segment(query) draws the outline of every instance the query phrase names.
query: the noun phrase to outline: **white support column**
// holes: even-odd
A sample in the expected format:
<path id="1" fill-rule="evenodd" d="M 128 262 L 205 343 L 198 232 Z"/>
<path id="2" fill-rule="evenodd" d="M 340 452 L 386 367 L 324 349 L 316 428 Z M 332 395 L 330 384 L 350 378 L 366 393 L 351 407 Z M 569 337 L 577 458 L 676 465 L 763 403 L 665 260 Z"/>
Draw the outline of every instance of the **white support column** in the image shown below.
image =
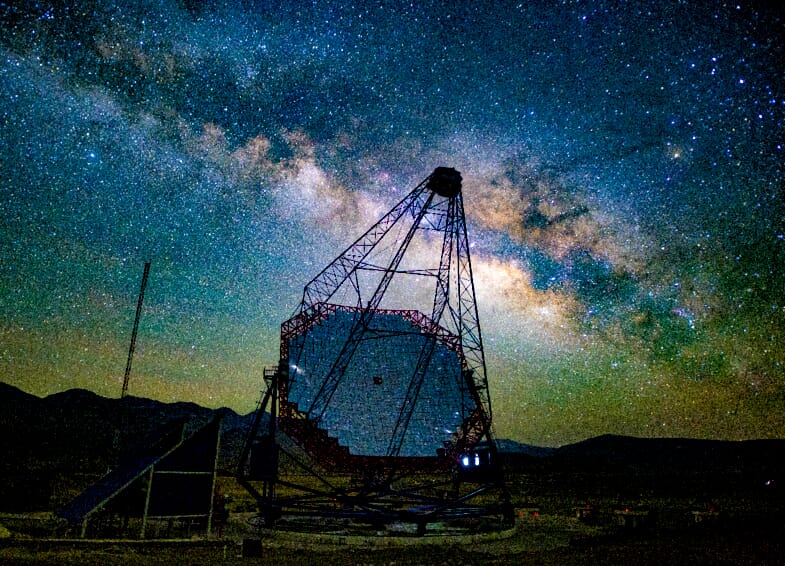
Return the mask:
<path id="1" fill-rule="evenodd" d="M 211 534 L 214 510 L 215 489 L 217 481 L 217 471 L 220 448 L 220 437 L 222 422 L 219 421 L 216 434 L 216 442 L 215 457 L 213 466 L 211 490 L 210 491 L 210 500 L 207 524 L 207 536 L 209 537 Z"/>
<path id="2" fill-rule="evenodd" d="M 148 483 L 145 500 L 145 504 L 143 513 L 142 524 L 140 535 L 140 539 L 144 539 L 146 534 L 146 526 L 151 496 L 155 466 L 151 466 L 149 474 L 149 478 Z"/>

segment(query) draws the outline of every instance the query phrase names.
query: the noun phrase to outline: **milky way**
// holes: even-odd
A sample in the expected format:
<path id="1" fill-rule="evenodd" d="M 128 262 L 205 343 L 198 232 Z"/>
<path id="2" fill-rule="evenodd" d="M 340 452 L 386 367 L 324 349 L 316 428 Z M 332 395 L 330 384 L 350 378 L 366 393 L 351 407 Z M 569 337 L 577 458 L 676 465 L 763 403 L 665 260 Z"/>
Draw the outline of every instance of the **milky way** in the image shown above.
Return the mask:
<path id="1" fill-rule="evenodd" d="M 0 64 L 0 379 L 39 396 L 79 386 L 113 398 L 119 395 L 143 264 L 152 261 L 130 387 L 131 394 L 250 411 L 258 398 L 263 368 L 277 363 L 280 324 L 297 308 L 304 284 L 437 166 L 456 167 L 461 173 L 497 435 L 535 444 L 558 445 L 605 433 L 738 439 L 781 436 L 785 426 L 785 66 L 785 20 L 764 2 L 424 2 L 347 6 L 343 3 L 191 2 L 0 2 L 2 60 Z"/>

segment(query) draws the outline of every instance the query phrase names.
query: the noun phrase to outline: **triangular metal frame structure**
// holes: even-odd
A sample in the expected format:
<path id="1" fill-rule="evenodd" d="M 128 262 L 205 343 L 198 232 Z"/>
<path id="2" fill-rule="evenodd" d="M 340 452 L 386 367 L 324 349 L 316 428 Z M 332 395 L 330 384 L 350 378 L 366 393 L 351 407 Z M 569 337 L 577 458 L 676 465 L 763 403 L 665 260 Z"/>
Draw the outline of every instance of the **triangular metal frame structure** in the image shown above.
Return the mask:
<path id="1" fill-rule="evenodd" d="M 186 437 L 184 423 L 179 423 L 158 438 L 156 443 L 147 449 L 147 453 L 127 458 L 98 481 L 57 511 L 57 515 L 77 529 L 79 538 L 161 538 L 150 526 L 166 524 L 164 531 L 170 531 L 174 523 L 187 523 L 188 534 L 202 532 L 209 537 L 213 528 L 214 506 L 220 438 L 221 418 L 217 417 Z"/>
<path id="2" fill-rule="evenodd" d="M 463 205 L 461 174 L 457 170 L 440 166 L 305 286 L 301 303 L 293 316 L 282 324 L 280 365 L 264 374 L 266 386 L 240 461 L 239 478 L 254 493 L 268 521 L 286 512 L 332 514 L 384 522 L 399 520 L 415 522 L 419 526 L 454 516 L 501 514 L 510 519 L 509 507 L 491 426 L 491 405 Z M 380 368 L 370 344 L 378 344 L 380 357 L 391 339 L 397 349 L 407 340 L 415 345 L 399 400 L 388 403 L 396 412 L 387 437 L 373 445 L 352 443 L 361 433 L 348 431 L 349 447 L 330 435 L 342 417 L 334 408 L 340 389 L 353 387 L 345 381 L 362 377 L 366 364 Z M 419 447 L 410 431 L 414 416 L 430 425 L 421 399 L 435 366 L 455 365 L 453 381 L 441 376 L 461 392 L 449 392 L 457 422 L 438 446 Z M 285 482 L 277 471 L 283 458 L 319 480 L 306 488 Z M 281 449 L 280 434 L 287 435 L 318 464 L 319 471 L 288 450 Z M 502 492 L 501 504 L 467 506 L 467 502 L 484 495 L 491 489 Z M 428 307 L 410 308 L 414 297 L 430 287 Z M 309 345 L 320 359 L 307 366 L 301 356 Z M 269 430 L 261 431 L 262 414 L 269 408 L 271 415 Z M 286 484 L 287 497 L 276 496 L 276 485 Z M 338 486 L 327 476 L 350 475 Z M 392 330 L 381 321 L 389 320 L 398 325 Z M 383 385 L 382 376 L 373 376 L 374 384 Z M 333 323 L 339 317 L 349 323 Z M 253 481 L 262 481 L 258 490 Z"/>

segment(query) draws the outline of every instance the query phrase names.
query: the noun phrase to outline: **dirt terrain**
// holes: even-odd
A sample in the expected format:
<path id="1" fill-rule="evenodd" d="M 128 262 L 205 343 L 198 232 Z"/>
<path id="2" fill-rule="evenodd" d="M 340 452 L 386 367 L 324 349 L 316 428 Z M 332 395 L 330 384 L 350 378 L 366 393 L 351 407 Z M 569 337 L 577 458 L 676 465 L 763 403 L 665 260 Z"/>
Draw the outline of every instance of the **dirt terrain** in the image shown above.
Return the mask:
<path id="1" fill-rule="evenodd" d="M 174 540 L 69 540 L 52 538 L 54 521 L 50 513 L 0 516 L 0 524 L 7 526 L 7 536 L 0 538 L 0 564 L 126 564 L 130 565 L 207 564 L 333 565 L 348 564 L 554 564 L 682 564 L 775 565 L 785 563 L 785 523 L 781 498 L 733 493 L 708 499 L 701 494 L 668 498 L 656 493 L 639 493 L 638 498 L 613 492 L 607 484 L 588 500 L 577 496 L 567 487 L 548 487 L 525 475 L 510 478 L 517 515 L 514 528 L 457 529 L 438 524 L 429 525 L 422 537 L 409 525 L 390 525 L 380 530 L 352 525 L 319 529 L 318 520 L 309 524 L 283 520 L 272 530 L 262 528 L 239 493 L 229 489 L 236 497 L 227 523 L 209 537 L 200 535 Z M 532 495 L 535 486 L 540 495 Z"/>
<path id="2" fill-rule="evenodd" d="M 113 541 L 77 542 L 73 541 L 17 540 L 0 543 L 0 564 L 125 564 L 129 565 L 198 564 L 330 565 L 349 564 L 548 564 L 558 565 L 581 564 L 737 564 L 741 565 L 782 564 L 785 554 L 782 527 L 728 529 L 724 528 L 694 529 L 688 531 L 654 530 L 631 532 L 604 532 L 587 535 L 563 526 L 519 527 L 512 536 L 500 540 L 474 543 L 458 540 L 454 542 L 419 540 L 409 543 L 397 541 L 391 545 L 333 544 L 308 544 L 305 540 L 283 541 L 275 537 L 263 540 L 260 547 L 251 549 L 238 540 L 121 542 Z"/>

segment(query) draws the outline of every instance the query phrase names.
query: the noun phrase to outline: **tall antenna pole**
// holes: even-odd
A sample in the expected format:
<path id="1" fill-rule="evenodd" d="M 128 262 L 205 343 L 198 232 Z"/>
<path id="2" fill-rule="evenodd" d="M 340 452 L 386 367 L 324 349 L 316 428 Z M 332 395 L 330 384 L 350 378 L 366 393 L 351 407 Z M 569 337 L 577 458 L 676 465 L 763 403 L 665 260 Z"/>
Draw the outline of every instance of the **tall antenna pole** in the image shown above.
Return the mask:
<path id="1" fill-rule="evenodd" d="M 142 307 L 145 291 L 150 269 L 151 262 L 145 263 L 136 312 L 127 361 L 121 395 L 123 399 L 127 394 L 131 369 L 133 357 Z"/>

